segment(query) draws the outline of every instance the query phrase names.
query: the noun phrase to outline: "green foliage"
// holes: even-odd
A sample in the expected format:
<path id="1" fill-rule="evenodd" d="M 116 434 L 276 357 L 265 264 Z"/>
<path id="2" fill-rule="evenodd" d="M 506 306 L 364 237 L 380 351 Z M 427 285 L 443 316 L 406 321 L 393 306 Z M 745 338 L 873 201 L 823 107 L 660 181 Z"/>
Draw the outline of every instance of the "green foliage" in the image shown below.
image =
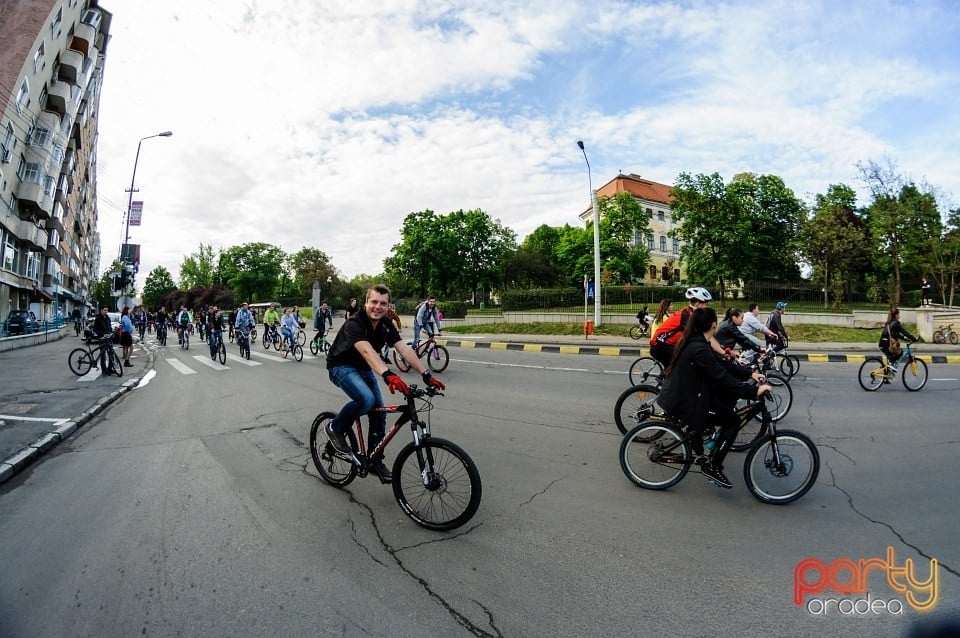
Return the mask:
<path id="1" fill-rule="evenodd" d="M 112 282 L 108 273 L 119 271 L 123 268 L 124 264 L 121 260 L 117 259 L 108 267 L 98 281 L 91 285 L 91 301 L 94 302 L 97 308 L 105 305 L 115 311 L 115 299 L 112 295 Z"/>
<path id="2" fill-rule="evenodd" d="M 325 289 L 331 288 L 339 277 L 336 271 L 330 263 L 329 259 L 325 252 L 317 248 L 303 247 L 302 249 L 290 256 L 287 261 L 292 272 L 293 287 L 301 296 L 312 296 L 313 282 L 319 281 L 322 294 Z"/>
<path id="3" fill-rule="evenodd" d="M 467 314 L 468 304 L 462 301 L 454 300 L 439 301 L 438 299 L 437 306 L 444 315 L 444 319 L 453 318 L 465 318 Z"/>
<path id="4" fill-rule="evenodd" d="M 532 310 L 572 306 L 583 303 L 583 291 L 575 288 L 558 288 L 554 289 L 508 290 L 503 292 L 501 298 L 501 304 L 504 311 Z"/>
<path id="5" fill-rule="evenodd" d="M 286 255 L 280 248 L 263 242 L 254 242 L 238 246 L 234 246 L 222 251 L 219 260 L 219 270 L 223 280 L 236 294 L 241 300 L 254 301 L 268 301 L 276 292 Z"/>
<path id="6" fill-rule="evenodd" d="M 152 309 L 159 308 L 163 297 L 177 288 L 170 272 L 164 266 L 158 266 L 151 271 L 147 276 L 143 290 L 142 299 L 145 306 Z"/>
<path id="7" fill-rule="evenodd" d="M 180 268 L 180 288 L 187 289 L 198 287 L 206 288 L 212 286 L 215 282 L 216 261 L 213 252 L 212 246 L 201 243 L 198 251 L 184 258 Z"/>

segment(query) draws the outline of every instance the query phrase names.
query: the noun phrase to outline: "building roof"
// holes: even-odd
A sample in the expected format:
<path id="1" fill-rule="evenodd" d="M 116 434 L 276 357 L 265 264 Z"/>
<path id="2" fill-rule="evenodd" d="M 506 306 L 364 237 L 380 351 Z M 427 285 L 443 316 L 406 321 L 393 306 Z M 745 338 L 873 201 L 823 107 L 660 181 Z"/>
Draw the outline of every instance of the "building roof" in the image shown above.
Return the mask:
<path id="1" fill-rule="evenodd" d="M 620 192 L 628 192 L 640 199 L 662 203 L 668 205 L 675 199 L 669 194 L 672 186 L 652 181 L 635 174 L 626 174 L 620 173 L 616 177 L 600 187 L 597 191 L 598 196 L 613 196 Z"/>

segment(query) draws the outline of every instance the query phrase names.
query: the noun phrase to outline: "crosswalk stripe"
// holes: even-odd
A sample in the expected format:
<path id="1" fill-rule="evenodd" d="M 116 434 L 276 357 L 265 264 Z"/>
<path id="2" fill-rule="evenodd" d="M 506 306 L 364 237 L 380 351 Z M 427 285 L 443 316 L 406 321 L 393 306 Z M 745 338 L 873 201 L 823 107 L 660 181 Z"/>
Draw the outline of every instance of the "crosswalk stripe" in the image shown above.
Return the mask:
<path id="1" fill-rule="evenodd" d="M 263 353 L 253 350 L 251 350 L 251 355 L 257 357 L 269 359 L 281 363 L 286 363 L 290 361 L 290 360 L 282 357 Z"/>
<path id="2" fill-rule="evenodd" d="M 97 380 L 101 375 L 101 371 L 97 368 L 91 368 L 89 372 L 77 379 L 78 382 L 91 382 Z"/>
<path id="3" fill-rule="evenodd" d="M 220 364 L 219 361 L 215 361 L 206 356 L 200 355 L 194 355 L 193 359 L 215 370 L 219 371 L 226 370 L 231 369 L 227 366 Z"/>
<path id="4" fill-rule="evenodd" d="M 260 362 L 248 360 L 232 353 L 228 353 L 227 356 L 228 359 L 247 366 L 259 366 L 264 364 Z"/>
<path id="5" fill-rule="evenodd" d="M 178 360 L 173 358 L 165 359 L 172 367 L 182 374 L 187 375 L 192 374 L 196 374 L 196 371 L 192 369 Z"/>

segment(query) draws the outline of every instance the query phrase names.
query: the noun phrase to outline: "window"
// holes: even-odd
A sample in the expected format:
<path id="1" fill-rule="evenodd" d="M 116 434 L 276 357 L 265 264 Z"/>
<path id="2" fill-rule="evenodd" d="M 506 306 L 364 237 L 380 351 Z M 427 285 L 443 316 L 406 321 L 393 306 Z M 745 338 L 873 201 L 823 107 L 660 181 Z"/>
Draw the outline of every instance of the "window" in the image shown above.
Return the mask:
<path id="1" fill-rule="evenodd" d="M 680 249 L 679 240 L 675 238 L 674 238 L 672 243 L 673 245 L 673 254 L 677 255 L 678 253 L 679 255 L 679 247 Z"/>
<path id="2" fill-rule="evenodd" d="M 662 252 L 666 252 L 667 250 L 667 238 L 661 234 L 660 239 L 660 251 Z"/>
<path id="3" fill-rule="evenodd" d="M 28 252 L 26 255 L 26 266 L 25 273 L 26 277 L 36 280 L 39 279 L 40 259 L 39 253 L 33 252 Z"/>
<path id="4" fill-rule="evenodd" d="M 52 37 L 56 38 L 59 33 L 59 28 L 62 22 L 62 18 L 63 10 L 61 6 L 57 12 L 51 24 L 51 33 Z"/>
<path id="5" fill-rule="evenodd" d="M 649 276 L 651 280 L 656 280 L 657 276 L 657 269 L 655 265 L 650 265 L 649 268 Z"/>
<path id="6" fill-rule="evenodd" d="M 662 267 L 661 278 L 664 280 L 668 280 L 670 279 L 671 271 L 669 267 L 665 265 Z"/>
<path id="7" fill-rule="evenodd" d="M 647 247 L 648 251 L 653 251 L 654 249 L 654 237 L 652 234 L 648 234 L 647 237 Z"/>
<path id="8" fill-rule="evenodd" d="M 2 144 L 3 150 L 12 152 L 15 144 L 15 133 L 11 123 L 8 122 L 6 127 Z"/>
<path id="9" fill-rule="evenodd" d="M 648 217 L 652 219 L 653 215 L 653 211 L 650 207 L 646 208 L 646 212 L 648 216 Z"/>
<path id="10" fill-rule="evenodd" d="M 53 133 L 48 129 L 42 127 L 34 126 L 31 130 L 28 139 L 28 143 L 32 146 L 47 148 L 53 140 Z"/>
<path id="11" fill-rule="evenodd" d="M 634 238 L 634 246 L 641 246 L 643 243 L 644 238 L 643 234 L 639 231 L 635 231 Z"/>
<path id="12" fill-rule="evenodd" d="M 657 217 L 658 221 L 664 221 L 665 217 L 664 214 L 665 213 L 661 210 L 657 212 Z"/>
<path id="13" fill-rule="evenodd" d="M 44 176 L 43 181 L 43 189 L 45 194 L 52 197 L 56 189 L 56 179 L 51 176 Z"/>
<path id="14" fill-rule="evenodd" d="M 7 270 L 14 271 L 16 264 L 18 255 L 18 251 L 13 236 L 8 232 L 4 232 L 3 260 L 2 267 Z"/>
<path id="15" fill-rule="evenodd" d="M 68 112 L 62 116 L 62 122 L 60 131 L 62 135 L 67 136 L 70 134 L 72 127 L 72 123 L 73 121 Z"/>
<path id="16" fill-rule="evenodd" d="M 94 28 L 94 29 L 98 29 L 100 24 L 101 19 L 101 15 L 99 11 L 93 10 L 86 10 L 81 18 L 81 22 Z"/>
<path id="17" fill-rule="evenodd" d="M 57 168 L 61 167 L 63 163 L 65 155 L 65 149 L 61 144 L 56 144 L 53 146 L 52 155 L 51 153 L 52 158 L 53 166 Z"/>
<path id="18" fill-rule="evenodd" d="M 39 72 L 43 66 L 43 62 L 45 54 L 45 43 L 41 41 L 41 43 L 34 55 L 33 60 L 34 67 L 35 73 L 39 73 Z"/>
<path id="19" fill-rule="evenodd" d="M 674 269 L 674 281 L 679 283 L 680 279 L 680 269 L 678 269 L 680 268 Z"/>
<path id="20" fill-rule="evenodd" d="M 29 101 L 29 82 L 27 78 L 24 78 L 17 93 L 16 99 L 15 103 L 18 111 L 20 114 L 27 105 Z"/>
<path id="21" fill-rule="evenodd" d="M 44 173 L 43 168 L 39 163 L 21 163 L 21 169 L 18 173 L 18 175 L 22 181 L 32 183 L 43 184 Z"/>

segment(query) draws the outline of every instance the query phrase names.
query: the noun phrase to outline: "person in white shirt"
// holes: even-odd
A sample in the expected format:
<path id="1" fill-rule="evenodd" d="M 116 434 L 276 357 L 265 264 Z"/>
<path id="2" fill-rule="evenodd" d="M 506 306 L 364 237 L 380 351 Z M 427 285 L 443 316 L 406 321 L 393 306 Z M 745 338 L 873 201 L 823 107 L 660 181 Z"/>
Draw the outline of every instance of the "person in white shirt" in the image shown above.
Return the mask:
<path id="1" fill-rule="evenodd" d="M 281 334 L 289 339 L 289 348 L 284 351 L 284 359 L 288 353 L 292 353 L 297 342 L 296 338 L 299 326 L 289 307 L 284 309 L 284 313 L 281 319 L 280 326 Z"/>
<path id="2" fill-rule="evenodd" d="M 759 311 L 758 303 L 751 303 L 748 308 L 748 312 L 743 315 L 744 319 L 743 323 L 739 327 L 741 332 L 756 341 L 757 345 L 762 347 L 764 344 L 755 334 L 759 332 L 773 339 L 777 339 L 777 335 L 765 326 L 763 322 L 758 319 Z"/>

